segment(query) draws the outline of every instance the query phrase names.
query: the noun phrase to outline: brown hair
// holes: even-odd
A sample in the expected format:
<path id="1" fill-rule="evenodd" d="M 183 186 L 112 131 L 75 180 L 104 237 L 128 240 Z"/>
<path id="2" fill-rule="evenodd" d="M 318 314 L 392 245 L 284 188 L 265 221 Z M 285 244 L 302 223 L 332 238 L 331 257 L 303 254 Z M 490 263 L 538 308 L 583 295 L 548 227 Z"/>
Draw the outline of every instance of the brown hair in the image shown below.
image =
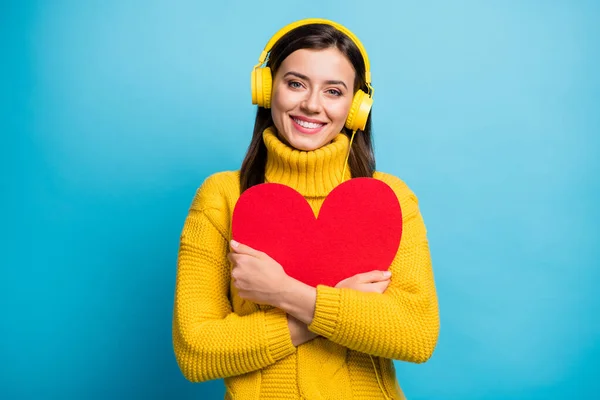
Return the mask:
<path id="1" fill-rule="evenodd" d="M 303 49 L 319 49 L 336 48 L 349 59 L 356 72 L 354 92 L 361 88 L 364 92 L 368 91 L 365 81 L 365 64 L 359 49 L 351 39 L 334 27 L 326 24 L 311 24 L 298 27 L 284 35 L 272 48 L 267 63 L 274 77 L 283 60 L 296 50 Z M 262 137 L 264 130 L 273 125 L 271 110 L 258 106 L 252 139 L 242 164 L 240 175 L 240 187 L 242 192 L 251 187 L 264 182 L 267 154 L 267 150 Z M 364 131 L 357 131 L 351 149 L 348 162 L 352 177 L 372 177 L 375 170 L 375 160 L 371 134 L 371 114 L 370 112 Z M 353 133 L 344 126 L 343 133 L 350 138 Z"/>

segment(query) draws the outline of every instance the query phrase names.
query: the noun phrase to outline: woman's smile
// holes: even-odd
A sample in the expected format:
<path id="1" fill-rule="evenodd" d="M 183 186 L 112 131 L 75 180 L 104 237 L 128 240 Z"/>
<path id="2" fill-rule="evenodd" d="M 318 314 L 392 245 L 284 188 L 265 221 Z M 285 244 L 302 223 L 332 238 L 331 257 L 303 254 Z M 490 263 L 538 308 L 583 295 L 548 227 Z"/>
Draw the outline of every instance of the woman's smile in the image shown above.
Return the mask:
<path id="1" fill-rule="evenodd" d="M 301 133 L 308 134 L 316 134 L 320 132 L 327 124 L 322 122 L 318 122 L 314 120 L 305 117 L 299 116 L 290 116 L 292 122 L 295 129 Z"/>

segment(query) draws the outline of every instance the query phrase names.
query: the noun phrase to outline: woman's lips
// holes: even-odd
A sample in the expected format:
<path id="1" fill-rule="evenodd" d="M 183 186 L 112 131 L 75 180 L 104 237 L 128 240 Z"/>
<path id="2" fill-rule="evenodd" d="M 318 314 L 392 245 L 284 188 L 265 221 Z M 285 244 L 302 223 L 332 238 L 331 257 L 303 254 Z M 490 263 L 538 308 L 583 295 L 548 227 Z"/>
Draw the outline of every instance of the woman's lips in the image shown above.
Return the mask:
<path id="1" fill-rule="evenodd" d="M 326 125 L 327 124 L 322 124 L 319 126 L 315 128 L 308 128 L 301 125 L 297 122 L 296 121 L 294 117 L 290 117 L 294 126 L 295 129 L 302 133 L 307 134 L 315 134 L 320 132 Z"/>

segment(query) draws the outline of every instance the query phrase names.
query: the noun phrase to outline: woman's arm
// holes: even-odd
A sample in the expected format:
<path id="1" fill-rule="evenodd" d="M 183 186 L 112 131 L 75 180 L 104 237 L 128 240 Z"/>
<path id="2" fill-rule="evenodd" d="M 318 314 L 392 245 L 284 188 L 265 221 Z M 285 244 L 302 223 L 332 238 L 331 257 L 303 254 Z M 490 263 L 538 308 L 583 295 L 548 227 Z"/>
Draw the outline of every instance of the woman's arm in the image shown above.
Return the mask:
<path id="1" fill-rule="evenodd" d="M 348 348 L 373 355 L 420 363 L 430 359 L 436 345 L 439 331 L 439 319 L 437 299 L 425 226 L 418 208 L 416 197 L 409 192 L 401 200 L 403 215 L 403 235 L 400 247 L 389 269 L 392 273 L 390 284 L 384 293 L 371 293 L 343 288 L 335 288 L 319 285 L 316 290 L 296 281 L 274 305 L 295 316 L 309 325 L 311 331 Z"/>
<path id="2" fill-rule="evenodd" d="M 227 258 L 228 242 L 213 222 L 220 211 L 203 207 L 198 194 L 188 215 L 181 236 L 178 260 L 173 323 L 173 342 L 176 359 L 183 374 L 188 380 L 197 382 L 243 374 L 266 367 L 295 352 L 286 313 L 276 308 L 266 311 L 258 311 L 248 316 L 240 316 L 233 312 L 228 296 L 230 283 L 229 264 Z"/>
<path id="3" fill-rule="evenodd" d="M 439 322 L 438 305 L 426 231 L 415 197 L 403 202 L 403 235 L 401 244 L 396 256 L 390 267 L 392 274 L 390 285 L 383 294 L 358 292 L 354 290 L 333 288 L 325 286 L 318 286 L 315 314 L 309 326 L 310 330 L 335 342 L 355 350 L 382 357 L 419 363 L 427 361 L 431 356 L 436 345 L 439 332 Z"/>

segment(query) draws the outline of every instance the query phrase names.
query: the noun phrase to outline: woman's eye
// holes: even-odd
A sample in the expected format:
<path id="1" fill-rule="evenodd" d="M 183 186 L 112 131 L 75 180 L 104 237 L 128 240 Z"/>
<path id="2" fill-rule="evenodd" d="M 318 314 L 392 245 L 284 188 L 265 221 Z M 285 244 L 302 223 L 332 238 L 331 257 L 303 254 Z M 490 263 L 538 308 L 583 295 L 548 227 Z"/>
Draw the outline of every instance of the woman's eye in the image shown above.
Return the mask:
<path id="1" fill-rule="evenodd" d="M 328 93 L 333 95 L 336 96 L 341 96 L 342 94 L 339 90 L 335 89 L 330 89 L 329 88 Z"/>
<path id="2" fill-rule="evenodd" d="M 301 88 L 302 86 L 299 82 L 295 81 L 291 81 L 288 83 L 288 87 L 289 86 L 293 88 Z"/>

